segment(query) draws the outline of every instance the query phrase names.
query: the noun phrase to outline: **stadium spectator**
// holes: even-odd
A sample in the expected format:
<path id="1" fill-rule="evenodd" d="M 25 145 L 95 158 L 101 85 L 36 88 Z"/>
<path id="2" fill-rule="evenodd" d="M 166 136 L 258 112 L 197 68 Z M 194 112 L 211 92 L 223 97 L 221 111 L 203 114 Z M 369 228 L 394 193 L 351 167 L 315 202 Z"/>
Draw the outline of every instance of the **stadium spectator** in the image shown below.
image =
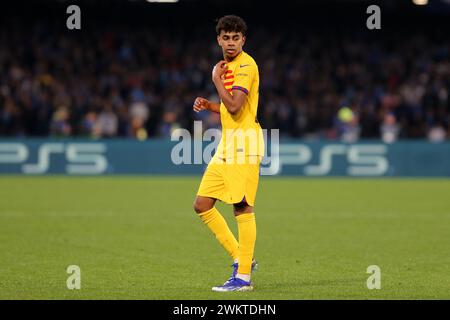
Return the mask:
<path id="1" fill-rule="evenodd" d="M 397 123 L 395 116 L 391 113 L 386 113 L 384 116 L 380 131 L 381 131 L 381 138 L 383 142 L 388 143 L 392 143 L 398 140 L 398 137 L 400 132 L 400 128 L 398 124 Z"/>
<path id="2" fill-rule="evenodd" d="M 445 139 L 447 134 L 445 128 L 440 124 L 436 124 L 431 127 L 428 132 L 428 138 L 430 142 L 436 143 L 443 142 Z"/>

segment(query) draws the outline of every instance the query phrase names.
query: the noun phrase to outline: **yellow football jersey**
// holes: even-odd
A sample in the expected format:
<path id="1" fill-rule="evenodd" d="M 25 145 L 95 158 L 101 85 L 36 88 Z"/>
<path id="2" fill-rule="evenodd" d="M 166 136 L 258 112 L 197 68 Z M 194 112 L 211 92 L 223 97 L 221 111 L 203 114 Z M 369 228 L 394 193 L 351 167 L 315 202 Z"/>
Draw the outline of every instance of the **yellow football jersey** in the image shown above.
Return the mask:
<path id="1" fill-rule="evenodd" d="M 220 115 L 222 127 L 222 136 L 216 154 L 219 158 L 226 159 L 242 159 L 243 157 L 255 155 L 260 156 L 264 156 L 264 141 L 261 127 L 257 119 L 257 115 L 259 92 L 259 77 L 258 66 L 252 57 L 243 51 L 232 61 L 227 63 L 228 69 L 223 80 L 226 89 L 233 95 L 233 90 L 241 90 L 248 96 L 238 113 L 233 115 L 229 113 L 222 101 L 220 107 Z"/>

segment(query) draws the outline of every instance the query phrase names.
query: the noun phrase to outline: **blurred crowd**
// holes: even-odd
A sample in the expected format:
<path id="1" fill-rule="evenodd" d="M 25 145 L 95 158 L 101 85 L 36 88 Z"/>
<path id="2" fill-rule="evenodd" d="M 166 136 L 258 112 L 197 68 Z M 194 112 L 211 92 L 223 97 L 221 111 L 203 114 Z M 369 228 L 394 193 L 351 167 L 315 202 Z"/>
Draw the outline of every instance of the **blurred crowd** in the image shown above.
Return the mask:
<path id="1" fill-rule="evenodd" d="M 30 28 L 0 28 L 0 136 L 19 137 L 28 136 L 89 137 L 95 138 L 128 137 L 143 139 L 154 137 L 169 137 L 173 130 L 180 127 L 192 130 L 194 120 L 203 120 L 203 128 L 220 127 L 219 115 L 203 112 L 197 114 L 191 110 L 193 102 L 197 95 L 218 101 L 211 79 L 211 67 L 222 57 L 211 26 L 198 26 L 187 29 L 182 27 L 118 27 L 85 32 L 58 31 L 45 25 L 38 24 Z M 251 29 L 244 49 L 258 61 L 260 75 L 260 101 L 258 117 L 264 128 L 279 128 L 282 137 L 340 139 L 351 141 L 363 138 L 378 139 L 388 142 L 406 138 L 418 138 L 440 141 L 450 138 L 450 104 L 449 100 L 450 80 L 450 43 L 447 36 L 434 38 L 427 33 L 400 33 L 371 39 L 357 33 L 342 34 L 328 30 L 298 32 L 294 30 L 258 26 Z"/>

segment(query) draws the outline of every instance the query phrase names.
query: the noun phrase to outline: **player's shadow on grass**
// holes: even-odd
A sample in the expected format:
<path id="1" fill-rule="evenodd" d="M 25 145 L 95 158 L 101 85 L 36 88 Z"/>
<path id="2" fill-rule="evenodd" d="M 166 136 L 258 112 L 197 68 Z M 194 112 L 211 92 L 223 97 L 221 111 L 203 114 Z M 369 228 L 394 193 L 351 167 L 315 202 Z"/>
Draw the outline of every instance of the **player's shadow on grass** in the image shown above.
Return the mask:
<path id="1" fill-rule="evenodd" d="M 363 278 L 345 278 L 343 279 L 331 279 L 309 280 L 300 280 L 302 279 L 294 280 L 279 281 L 272 283 L 263 285 L 264 289 L 277 289 L 297 287 L 301 288 L 308 287 L 321 287 L 326 286 L 328 287 L 346 285 L 364 285 L 367 279 Z"/>

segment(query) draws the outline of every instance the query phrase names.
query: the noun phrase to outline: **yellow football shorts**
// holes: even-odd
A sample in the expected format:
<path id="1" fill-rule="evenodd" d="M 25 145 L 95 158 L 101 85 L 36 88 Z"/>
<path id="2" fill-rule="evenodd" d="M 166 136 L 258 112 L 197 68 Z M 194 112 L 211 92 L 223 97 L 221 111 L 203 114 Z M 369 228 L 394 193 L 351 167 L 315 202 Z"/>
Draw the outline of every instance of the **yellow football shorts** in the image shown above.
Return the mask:
<path id="1" fill-rule="evenodd" d="M 201 181 L 197 194 L 199 196 L 208 197 L 218 199 L 228 204 L 234 204 L 242 202 L 244 198 L 248 205 L 254 206 L 259 179 L 261 156 L 247 156 L 239 161 L 228 161 L 214 156 L 209 163 Z"/>

